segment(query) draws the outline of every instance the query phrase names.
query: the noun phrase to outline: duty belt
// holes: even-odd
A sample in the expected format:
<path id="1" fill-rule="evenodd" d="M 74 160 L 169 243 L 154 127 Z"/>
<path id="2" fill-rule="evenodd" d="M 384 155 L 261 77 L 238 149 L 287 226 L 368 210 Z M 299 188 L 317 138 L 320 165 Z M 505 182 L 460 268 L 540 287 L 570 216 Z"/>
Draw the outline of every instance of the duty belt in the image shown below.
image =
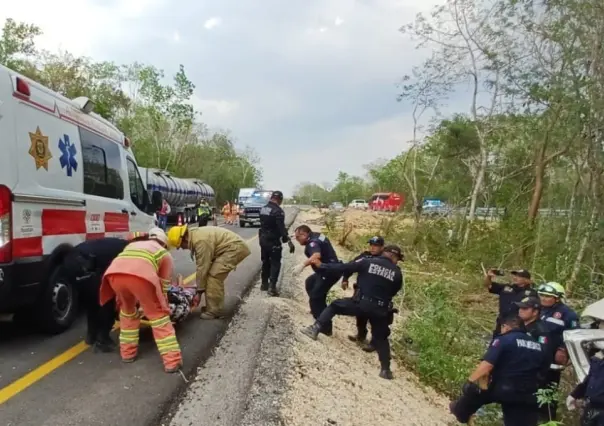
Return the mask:
<path id="1" fill-rule="evenodd" d="M 389 309 L 392 309 L 392 302 L 386 302 L 383 300 L 376 298 L 372 298 L 367 296 L 361 295 L 360 298 L 362 300 L 368 301 L 371 303 L 375 304 L 380 307 L 385 307 Z"/>

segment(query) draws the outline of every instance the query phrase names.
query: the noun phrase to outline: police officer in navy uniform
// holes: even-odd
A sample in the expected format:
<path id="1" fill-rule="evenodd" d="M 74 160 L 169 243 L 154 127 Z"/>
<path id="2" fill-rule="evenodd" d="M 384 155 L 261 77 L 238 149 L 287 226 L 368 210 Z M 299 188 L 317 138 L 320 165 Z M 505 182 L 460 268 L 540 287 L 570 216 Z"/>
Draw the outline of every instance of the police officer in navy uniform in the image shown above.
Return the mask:
<path id="1" fill-rule="evenodd" d="M 110 352 L 115 348 L 115 343 L 109 335 L 115 322 L 116 310 L 115 300 L 101 306 L 99 300 L 99 294 L 102 276 L 111 263 L 124 249 L 130 241 L 118 238 L 102 238 L 100 239 L 88 240 L 77 245 L 65 258 L 62 267 L 67 279 L 77 288 L 87 314 L 87 332 L 86 343 L 93 346 L 95 351 Z"/>
<path id="2" fill-rule="evenodd" d="M 519 301 L 526 297 L 537 297 L 537 293 L 533 287 L 529 271 L 523 269 L 514 271 L 511 271 L 512 279 L 512 283 L 503 283 L 492 281 L 493 277 L 501 276 L 502 272 L 496 269 L 492 269 L 487 272 L 484 282 L 485 286 L 490 293 L 495 294 L 499 296 L 499 311 L 493 336 L 494 339 L 500 332 L 500 324 L 501 318 L 518 312 L 518 308 L 514 303 Z"/>
<path id="3" fill-rule="evenodd" d="M 366 340 L 368 332 L 367 326 L 368 318 L 364 316 L 356 316 L 357 335 L 348 335 L 349 340 L 360 344 L 366 351 L 371 352 L 376 349 Z M 368 240 L 369 250 L 364 251 L 351 260 L 354 262 L 360 259 L 375 257 L 381 255 L 384 249 L 385 241 L 381 236 L 374 236 Z M 342 289 L 347 290 L 349 286 L 349 279 L 353 274 L 349 272 L 344 272 L 342 279 Z M 358 284 L 353 285 L 355 295 L 358 291 Z"/>
<path id="4" fill-rule="evenodd" d="M 450 404 L 450 410 L 460 423 L 467 423 L 470 419 L 482 406 L 492 403 L 498 403 L 502 406 L 504 426 L 537 426 L 539 413 L 536 394 L 539 384 L 539 378 L 542 371 L 544 354 L 542 345 L 526 333 L 522 319 L 513 314 L 501 319 L 501 333 L 491 343 L 482 360 L 462 388 L 462 395 L 455 401 Z"/>
<path id="5" fill-rule="evenodd" d="M 554 358 L 547 373 L 545 380 L 547 386 L 557 389 L 559 385 L 562 371 L 569 362 L 569 358 L 566 348 L 564 344 L 563 333 L 566 330 L 576 329 L 580 327 L 579 318 L 576 312 L 562 302 L 565 295 L 565 289 L 560 283 L 554 282 L 547 282 L 549 283 L 540 284 L 537 289 L 542 307 L 541 312 L 541 320 L 545 322 L 550 329 L 552 342 L 551 344 L 554 349 Z M 541 408 L 543 418 L 551 418 L 551 420 L 556 420 L 557 402 L 555 401 L 549 404 L 544 404 Z"/>
<path id="6" fill-rule="evenodd" d="M 373 343 L 376 349 L 380 363 L 380 377 L 386 379 L 392 379 L 393 377 L 390 367 L 391 354 L 388 338 L 390 334 L 389 321 L 389 310 L 392 306 L 392 300 L 402 287 L 402 270 L 396 265 L 403 257 L 401 249 L 394 245 L 389 245 L 384 248 L 381 256 L 360 259 L 346 264 L 326 264 L 317 259 L 312 260 L 314 266 L 318 266 L 318 270 L 357 273 L 359 290 L 355 297 L 338 299 L 331 303 L 318 317 L 313 325 L 302 330 L 303 333 L 316 340 L 321 328 L 330 323 L 335 315 L 356 316 L 364 316 L 368 318 L 372 329 Z"/>
<path id="7" fill-rule="evenodd" d="M 323 312 L 327 305 L 326 300 L 328 293 L 334 284 L 338 282 L 342 275 L 341 271 L 325 269 L 319 271 L 316 265 L 312 264 L 313 259 L 317 259 L 326 264 L 334 264 L 341 263 L 338 258 L 336 253 L 328 238 L 321 233 L 314 232 L 306 225 L 302 225 L 295 229 L 295 238 L 305 249 L 304 253 L 308 259 L 304 264 L 304 267 L 310 265 L 314 272 L 305 281 L 305 285 L 306 291 L 309 297 L 309 302 L 311 313 L 315 319 Z M 324 324 L 320 332 L 329 336 L 332 335 L 332 324 L 330 320 Z"/>
<path id="8" fill-rule="evenodd" d="M 583 381 L 577 385 L 567 398 L 566 402 L 567 408 L 571 411 L 576 410 L 576 399 L 584 400 L 585 402 L 581 419 L 581 426 L 604 426 L 604 353 L 602 350 L 604 346 L 603 342 L 595 342 L 594 345 L 598 350 L 590 360 L 589 372 Z"/>
<path id="9" fill-rule="evenodd" d="M 289 247 L 290 253 L 294 252 L 295 248 L 288 235 L 284 222 L 285 218 L 285 214 L 281 206 L 283 199 L 283 193 L 280 191 L 273 191 L 269 201 L 260 211 L 260 219 L 259 242 L 261 249 L 262 272 L 261 273 L 261 291 L 268 291 L 269 295 L 273 296 L 277 296 L 278 292 L 276 287 L 281 267 L 282 253 L 282 243 L 288 243 Z"/>

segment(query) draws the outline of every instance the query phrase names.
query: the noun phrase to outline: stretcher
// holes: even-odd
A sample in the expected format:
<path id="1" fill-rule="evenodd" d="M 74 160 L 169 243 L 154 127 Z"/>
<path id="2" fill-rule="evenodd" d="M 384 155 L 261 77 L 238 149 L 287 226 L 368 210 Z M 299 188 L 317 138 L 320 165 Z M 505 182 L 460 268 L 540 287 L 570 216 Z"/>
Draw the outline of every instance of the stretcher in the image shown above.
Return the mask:
<path id="1" fill-rule="evenodd" d="M 199 306 L 201 302 L 201 297 L 196 287 L 189 287 L 182 285 L 172 285 L 167 292 L 168 302 L 170 310 L 170 318 L 173 324 L 175 325 L 182 322 L 189 316 L 191 312 Z M 150 327 L 150 322 L 145 316 L 141 307 L 139 305 L 138 310 L 138 315 L 141 320 L 141 326 Z M 119 330 L 119 321 L 116 321 L 114 328 Z"/>
<path id="2" fill-rule="evenodd" d="M 173 324 L 178 324 L 185 320 L 195 308 L 199 306 L 201 299 L 196 287 L 188 287 L 173 285 L 168 289 L 167 294 L 168 302 L 170 310 L 170 318 Z M 141 325 L 150 326 L 150 321 L 145 316 L 143 310 L 139 306 L 138 313 L 141 319 Z"/>

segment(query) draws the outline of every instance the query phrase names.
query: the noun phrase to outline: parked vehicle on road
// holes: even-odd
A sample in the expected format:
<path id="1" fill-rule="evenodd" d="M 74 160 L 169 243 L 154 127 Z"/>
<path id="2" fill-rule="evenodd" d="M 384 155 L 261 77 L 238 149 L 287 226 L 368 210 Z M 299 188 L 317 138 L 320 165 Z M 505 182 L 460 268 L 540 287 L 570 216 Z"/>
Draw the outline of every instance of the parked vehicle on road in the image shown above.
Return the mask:
<path id="1" fill-rule="evenodd" d="M 589 368 L 591 355 L 595 349 L 593 343 L 604 343 L 604 298 L 586 307 L 581 315 L 581 320 L 582 324 L 580 329 L 570 330 L 564 331 L 564 341 L 568 351 L 578 382 L 582 382 L 589 372 Z"/>
<path id="2" fill-rule="evenodd" d="M 452 213 L 453 209 L 440 199 L 430 199 L 426 198 L 423 202 L 422 209 L 422 214 L 433 217 L 444 217 L 448 216 Z"/>
<path id="3" fill-rule="evenodd" d="M 148 191 L 159 191 L 170 206 L 170 211 L 167 220 L 167 224 L 178 225 L 196 222 L 196 209 L 195 207 L 201 198 L 205 198 L 210 206 L 214 206 L 215 202 L 215 194 L 213 188 L 199 179 L 194 179 L 190 178 L 186 179 L 175 177 L 169 172 L 157 169 L 140 167 L 143 181 Z"/>
<path id="4" fill-rule="evenodd" d="M 340 202 L 334 202 L 330 204 L 329 208 L 332 210 L 340 211 L 345 209 L 342 203 Z"/>
<path id="5" fill-rule="evenodd" d="M 396 212 L 404 206 L 404 196 L 401 194 L 393 192 L 386 192 L 382 193 L 377 193 L 373 194 L 368 204 L 370 209 L 374 211 L 379 211 Z"/>
<path id="6" fill-rule="evenodd" d="M 258 191 L 258 189 L 256 188 L 241 188 L 239 191 L 238 197 L 237 201 L 238 201 L 239 206 L 242 206 L 246 201 L 247 200 L 254 195 L 254 193 Z"/>
<path id="7" fill-rule="evenodd" d="M 245 227 L 247 224 L 260 226 L 260 209 L 267 204 L 273 191 L 271 190 L 256 190 L 252 195 L 252 196 L 245 200 L 242 207 L 239 212 L 239 223 L 240 227 Z"/>
<path id="8" fill-rule="evenodd" d="M 368 204 L 365 200 L 361 199 L 356 199 L 351 201 L 348 206 L 350 208 L 362 209 L 366 209 L 368 208 Z"/>
<path id="9" fill-rule="evenodd" d="M 153 215 L 161 206 L 162 196 L 160 192 L 147 190 L 128 140 L 114 125 L 93 112 L 95 102 L 85 97 L 69 99 L 5 67 L 0 65 L 0 96 L 1 108 L 0 129 L 2 152 L 0 156 L 0 313 L 14 314 L 37 322 L 46 332 L 59 333 L 69 328 L 75 320 L 78 309 L 78 290 L 64 277 L 61 266 L 64 258 L 76 245 L 88 239 L 107 237 L 125 237 L 129 231 L 147 231 L 154 223 Z"/>

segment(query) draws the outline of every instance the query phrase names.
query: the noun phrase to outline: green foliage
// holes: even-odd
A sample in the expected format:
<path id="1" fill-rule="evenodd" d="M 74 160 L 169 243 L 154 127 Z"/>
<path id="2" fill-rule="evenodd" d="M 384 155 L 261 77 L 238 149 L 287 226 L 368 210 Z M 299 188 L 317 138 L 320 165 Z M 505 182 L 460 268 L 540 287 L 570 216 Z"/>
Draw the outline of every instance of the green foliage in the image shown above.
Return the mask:
<path id="1" fill-rule="evenodd" d="M 188 77 L 182 64 L 171 81 L 167 81 L 164 71 L 150 65 L 140 64 L 120 65 L 110 62 L 96 62 L 89 58 L 74 56 L 67 52 L 37 52 L 34 39 L 42 33 L 41 28 L 7 19 L 1 31 L 0 44 L 0 63 L 18 71 L 71 99 L 82 96 L 92 99 L 96 103 L 95 112 L 117 125 L 131 139 L 138 164 L 142 166 L 167 170 L 180 177 L 201 178 L 214 188 L 219 202 L 237 197 L 239 187 L 258 187 L 262 179 L 262 172 L 258 165 L 259 159 L 254 150 L 248 147 L 243 150 L 237 149 L 235 139 L 227 132 L 210 132 L 205 124 L 199 120 L 201 113 L 195 110 L 192 102 L 195 86 Z"/>

